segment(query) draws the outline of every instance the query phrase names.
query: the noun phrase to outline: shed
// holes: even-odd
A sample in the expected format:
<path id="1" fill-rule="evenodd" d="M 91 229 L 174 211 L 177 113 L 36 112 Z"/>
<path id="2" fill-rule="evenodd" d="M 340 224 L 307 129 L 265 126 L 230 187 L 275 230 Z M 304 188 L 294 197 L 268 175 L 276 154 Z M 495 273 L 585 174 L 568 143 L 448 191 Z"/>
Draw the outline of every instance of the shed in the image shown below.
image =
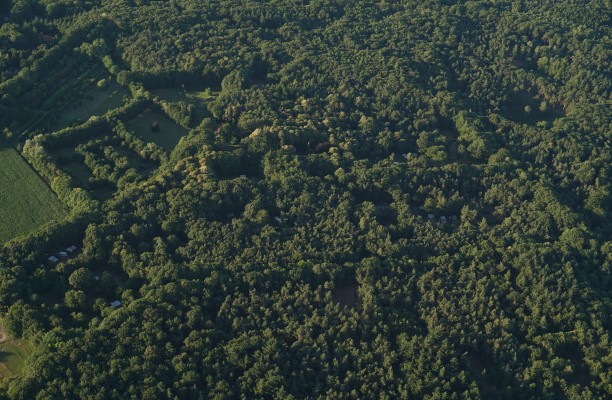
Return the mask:
<path id="1" fill-rule="evenodd" d="M 114 301 L 109 304 L 114 308 L 115 308 L 119 307 L 122 304 L 121 301 L 117 300 Z"/>
<path id="2" fill-rule="evenodd" d="M 282 220 L 279 216 L 275 216 L 274 219 L 276 222 L 280 224 L 281 222 L 282 224 Z"/>
<path id="3" fill-rule="evenodd" d="M 432 221 L 435 220 L 435 215 L 433 214 L 428 214 L 429 221 L 430 220 Z"/>
<path id="4" fill-rule="evenodd" d="M 68 253 L 64 251 L 60 251 L 59 254 L 60 257 L 64 258 L 68 256 Z"/>
<path id="5" fill-rule="evenodd" d="M 68 247 L 66 250 L 67 253 L 71 254 L 75 252 L 78 248 L 76 246 L 72 245 L 73 246 Z"/>
<path id="6" fill-rule="evenodd" d="M 59 259 L 57 257 L 53 256 L 52 256 L 48 258 L 49 261 L 53 263 L 55 263 L 59 262 Z"/>
<path id="7" fill-rule="evenodd" d="M 446 216 L 442 216 L 440 217 L 440 221 L 442 224 L 446 224 L 447 222 L 447 218 Z"/>

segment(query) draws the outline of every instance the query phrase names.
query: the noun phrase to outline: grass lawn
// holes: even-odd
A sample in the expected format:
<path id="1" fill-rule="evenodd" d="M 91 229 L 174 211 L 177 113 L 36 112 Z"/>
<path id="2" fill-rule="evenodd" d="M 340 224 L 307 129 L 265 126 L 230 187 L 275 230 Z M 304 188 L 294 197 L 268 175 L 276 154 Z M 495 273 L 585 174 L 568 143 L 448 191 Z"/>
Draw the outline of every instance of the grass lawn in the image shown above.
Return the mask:
<path id="1" fill-rule="evenodd" d="M 193 104 L 195 108 L 194 117 L 196 125 L 200 123 L 204 118 L 211 117 L 211 115 L 207 107 L 209 102 L 213 100 L 220 93 L 210 90 L 212 89 L 207 89 L 200 91 L 187 91 L 182 89 L 170 88 L 165 88 L 161 89 L 155 89 L 151 90 L 152 95 L 160 97 L 163 100 L 170 102 L 184 101 L 188 103 Z"/>
<path id="2" fill-rule="evenodd" d="M 88 167 L 84 163 L 73 158 L 75 152 L 73 148 L 61 148 L 51 152 L 55 157 L 56 165 L 76 179 L 80 186 L 87 186 L 91 173 Z M 63 160 L 70 160 L 67 162 Z"/>
<path id="3" fill-rule="evenodd" d="M 74 106 L 70 106 L 62 112 L 59 119 L 54 125 L 55 130 L 69 126 L 78 121 L 85 122 L 92 116 L 101 116 L 113 109 L 118 107 L 123 103 L 124 97 L 129 96 L 129 92 L 124 88 L 115 82 L 109 83 L 106 88 L 102 89 L 98 88 L 93 80 L 83 93 L 83 100 L 74 100 Z"/>
<path id="4" fill-rule="evenodd" d="M 152 142 L 161 146 L 170 153 L 178 143 L 181 137 L 188 133 L 188 130 L 178 125 L 164 115 L 150 110 L 147 110 L 126 123 L 126 127 L 137 136 L 147 142 Z M 158 132 L 153 132 L 150 127 L 154 121 L 158 122 L 160 128 Z"/>
<path id="5" fill-rule="evenodd" d="M 25 340 L 15 340 L 9 339 L 0 344 L 0 379 L 14 376 L 20 372 L 23 367 L 25 359 L 30 355 L 33 349 L 31 343 Z M 0 324 L 0 336 L 6 339 L 6 333 Z"/>
<path id="6" fill-rule="evenodd" d="M 30 232 L 46 223 L 63 217 L 67 211 L 57 197 L 36 173 L 23 159 L 4 139 L 0 139 L 0 243 Z"/>
<path id="7" fill-rule="evenodd" d="M 540 110 L 540 102 L 526 93 L 520 92 L 521 93 L 512 94 L 505 105 L 502 114 L 505 114 L 505 117 L 515 122 L 530 125 L 535 125 L 539 122 L 551 122 L 563 115 L 562 111 L 556 108 L 552 105 L 549 105 L 545 111 Z M 528 107 L 530 111 L 525 110 Z"/>

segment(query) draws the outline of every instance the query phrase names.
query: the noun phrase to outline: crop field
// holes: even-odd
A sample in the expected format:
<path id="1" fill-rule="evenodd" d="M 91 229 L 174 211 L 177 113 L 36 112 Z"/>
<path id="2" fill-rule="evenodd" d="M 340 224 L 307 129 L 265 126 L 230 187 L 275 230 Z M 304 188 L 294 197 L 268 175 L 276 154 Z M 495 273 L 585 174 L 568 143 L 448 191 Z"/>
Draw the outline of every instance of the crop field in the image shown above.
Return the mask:
<path id="1" fill-rule="evenodd" d="M 146 111 L 126 123 L 127 129 L 131 131 L 137 136 L 147 142 L 152 142 L 161 146 L 170 153 L 178 143 L 181 137 L 187 134 L 187 130 L 174 122 L 164 115 L 147 109 Z M 159 124 L 159 131 L 154 133 L 150 127 L 156 120 Z"/>
<path id="2" fill-rule="evenodd" d="M 81 93 L 82 99 L 74 102 L 77 103 L 70 106 L 61 113 L 59 119 L 54 125 L 55 130 L 66 127 L 78 122 L 84 123 L 92 116 L 101 116 L 113 109 L 118 107 L 122 104 L 125 97 L 129 96 L 128 91 L 120 85 L 115 82 L 111 82 L 103 89 L 97 87 L 95 82 L 92 80 L 87 88 Z"/>
<path id="3" fill-rule="evenodd" d="M 11 239 L 29 232 L 50 221 L 58 219 L 64 216 L 66 211 L 61 202 L 45 183 L 4 139 L 0 139 L 0 243 L 5 242 Z"/>

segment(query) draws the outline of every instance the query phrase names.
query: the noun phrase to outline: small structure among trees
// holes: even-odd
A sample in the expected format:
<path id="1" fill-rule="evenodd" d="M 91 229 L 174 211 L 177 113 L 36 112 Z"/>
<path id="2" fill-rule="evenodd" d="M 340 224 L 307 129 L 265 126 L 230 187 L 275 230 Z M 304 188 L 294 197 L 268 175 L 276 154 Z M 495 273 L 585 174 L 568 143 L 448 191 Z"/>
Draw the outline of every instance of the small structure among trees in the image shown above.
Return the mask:
<path id="1" fill-rule="evenodd" d="M 158 121 L 153 121 L 150 128 L 152 132 L 159 132 L 160 128 Z"/>

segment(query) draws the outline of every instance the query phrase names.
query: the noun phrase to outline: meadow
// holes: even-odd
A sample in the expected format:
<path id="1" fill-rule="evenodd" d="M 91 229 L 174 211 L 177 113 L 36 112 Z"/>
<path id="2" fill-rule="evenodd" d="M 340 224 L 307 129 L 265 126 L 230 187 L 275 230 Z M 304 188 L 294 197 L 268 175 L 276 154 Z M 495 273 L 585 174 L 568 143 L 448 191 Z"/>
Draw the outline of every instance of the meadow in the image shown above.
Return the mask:
<path id="1" fill-rule="evenodd" d="M 0 243 L 5 242 L 18 236 L 26 234 L 48 222 L 62 218 L 66 214 L 66 210 L 58 198 L 17 152 L 14 148 L 7 143 L 4 139 L 0 139 Z"/>
<path id="2" fill-rule="evenodd" d="M 136 135 L 147 142 L 152 142 L 161 146 L 168 152 L 172 151 L 182 137 L 187 134 L 187 130 L 178 125 L 163 114 L 147 109 L 146 111 L 126 123 L 126 127 Z M 150 127 L 156 120 L 159 124 L 159 131 L 154 133 Z"/>
<path id="3" fill-rule="evenodd" d="M 108 111 L 118 107 L 123 103 L 125 97 L 129 96 L 128 91 L 120 85 L 113 81 L 108 83 L 105 88 L 100 88 L 95 85 L 95 79 L 90 82 L 88 87 L 79 94 L 81 100 L 75 102 L 61 113 L 58 120 L 54 125 L 54 131 L 77 123 L 86 122 L 91 116 L 101 116 L 107 113 Z"/>
<path id="4" fill-rule="evenodd" d="M 32 353 L 32 346 L 30 342 L 25 340 L 16 340 L 9 338 L 3 326 L 0 323 L 0 379 L 5 378 L 9 378 L 19 373 L 23 367 L 25 359 Z"/>

